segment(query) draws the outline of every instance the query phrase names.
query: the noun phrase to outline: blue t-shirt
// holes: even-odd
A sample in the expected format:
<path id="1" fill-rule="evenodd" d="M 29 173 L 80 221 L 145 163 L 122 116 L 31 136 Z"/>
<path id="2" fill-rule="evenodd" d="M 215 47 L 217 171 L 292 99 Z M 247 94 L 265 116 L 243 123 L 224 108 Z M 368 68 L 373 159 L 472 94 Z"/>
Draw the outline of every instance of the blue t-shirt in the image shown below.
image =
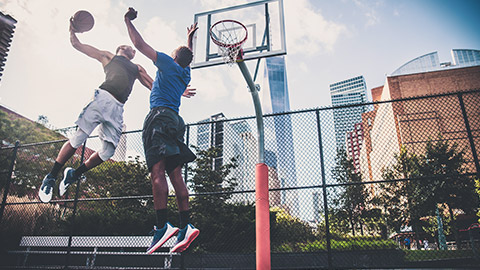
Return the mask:
<path id="1" fill-rule="evenodd" d="M 190 67 L 183 68 L 176 63 L 173 58 L 161 52 L 157 52 L 157 59 L 154 64 L 158 68 L 155 80 L 152 87 L 150 97 L 150 108 L 153 108 L 161 106 L 170 108 L 178 113 L 179 111 L 181 97 L 185 90 L 191 79 L 190 74 Z"/>

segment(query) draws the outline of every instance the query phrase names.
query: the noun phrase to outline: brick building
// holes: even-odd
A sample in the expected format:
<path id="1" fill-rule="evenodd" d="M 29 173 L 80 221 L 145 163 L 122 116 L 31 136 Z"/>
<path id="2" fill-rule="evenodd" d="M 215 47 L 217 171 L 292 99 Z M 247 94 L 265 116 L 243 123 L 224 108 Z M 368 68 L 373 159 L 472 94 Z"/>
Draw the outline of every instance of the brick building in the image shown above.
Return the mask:
<path id="1" fill-rule="evenodd" d="M 459 96 L 454 95 L 420 99 L 410 99 L 399 102 L 389 102 L 376 104 L 373 111 L 362 114 L 364 142 L 360 151 L 360 166 L 362 175 L 365 181 L 381 180 L 381 170 L 395 163 L 395 154 L 399 153 L 401 147 L 404 146 L 408 152 L 420 154 L 424 151 L 427 141 L 442 138 L 457 143 L 461 149 L 465 150 L 469 170 L 475 169 L 472 156 L 471 147 L 467 134 L 464 113 L 461 109 Z M 384 86 L 372 89 L 372 95 L 373 101 L 384 101 L 454 92 L 468 92 L 462 96 L 468 121 L 472 131 L 475 149 L 480 150 L 480 93 L 468 91 L 480 89 L 480 66 L 441 69 L 433 71 L 387 77 Z"/>

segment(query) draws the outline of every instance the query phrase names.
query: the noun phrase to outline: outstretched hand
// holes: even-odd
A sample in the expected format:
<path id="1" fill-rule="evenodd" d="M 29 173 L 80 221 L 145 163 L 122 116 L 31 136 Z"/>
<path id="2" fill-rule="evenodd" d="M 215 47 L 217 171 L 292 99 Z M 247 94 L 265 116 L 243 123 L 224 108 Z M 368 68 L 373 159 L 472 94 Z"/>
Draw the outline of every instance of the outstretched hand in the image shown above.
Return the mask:
<path id="1" fill-rule="evenodd" d="M 137 13 L 138 13 L 134 8 L 130 7 L 129 8 L 129 9 L 125 15 L 124 16 L 124 17 L 130 19 L 128 20 L 133 20 L 137 17 Z"/>
<path id="2" fill-rule="evenodd" d="M 193 36 L 193 35 L 196 31 L 197 30 L 198 30 L 197 22 L 196 22 L 189 27 L 187 27 L 187 34 L 189 37 Z"/>
<path id="3" fill-rule="evenodd" d="M 196 95 L 196 88 L 190 88 L 190 85 L 188 85 L 186 89 L 182 95 L 184 97 L 188 98 L 192 97 Z"/>

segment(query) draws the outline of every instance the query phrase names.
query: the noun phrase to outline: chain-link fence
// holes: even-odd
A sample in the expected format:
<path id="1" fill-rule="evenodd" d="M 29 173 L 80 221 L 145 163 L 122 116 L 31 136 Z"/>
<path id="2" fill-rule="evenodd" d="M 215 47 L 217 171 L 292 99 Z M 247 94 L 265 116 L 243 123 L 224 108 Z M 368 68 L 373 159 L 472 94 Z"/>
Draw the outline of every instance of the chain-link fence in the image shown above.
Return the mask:
<path id="1" fill-rule="evenodd" d="M 392 268 L 407 267 L 476 267 L 480 262 L 480 230 L 478 225 L 479 197 L 475 188 L 479 170 L 478 151 L 480 147 L 480 90 L 379 102 L 265 115 L 265 161 L 269 171 L 271 261 L 273 269 Z M 151 238 L 146 237 L 156 222 L 149 173 L 146 167 L 140 131 L 125 132 L 113 157 L 85 174 L 85 179 L 72 186 L 63 198 L 55 187 L 53 200 L 45 205 L 36 197 L 43 178 L 49 172 L 64 141 L 12 146 L 0 149 L 0 188 L 2 199 L 0 218 L 2 266 L 23 268 L 45 266 L 49 268 L 120 268 L 125 269 L 194 268 L 255 269 L 255 165 L 257 161 L 257 131 L 254 117 L 227 119 L 218 116 L 187 126 L 186 143 L 197 153 L 197 160 L 184 167 L 184 177 L 189 188 L 192 222 L 202 232 L 185 253 L 169 255 L 167 247 L 150 257 L 144 254 Z M 65 166 L 76 168 L 102 145 L 97 137 L 90 137 Z M 178 214 L 173 191 L 169 200 L 169 221 L 178 227 Z M 26 236 L 47 236 L 34 241 Z M 339 123 L 349 123 L 347 127 L 338 128 Z"/>

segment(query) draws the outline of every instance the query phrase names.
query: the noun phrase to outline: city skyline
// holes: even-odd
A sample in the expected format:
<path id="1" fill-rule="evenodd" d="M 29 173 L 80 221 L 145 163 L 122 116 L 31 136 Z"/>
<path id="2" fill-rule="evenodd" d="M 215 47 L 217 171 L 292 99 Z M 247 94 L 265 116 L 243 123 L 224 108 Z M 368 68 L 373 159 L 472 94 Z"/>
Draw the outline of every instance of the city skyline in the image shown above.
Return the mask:
<path id="1" fill-rule="evenodd" d="M 284 0 L 287 52 L 286 58 L 290 96 L 290 110 L 330 106 L 328 87 L 331 83 L 362 74 L 369 88 L 377 87 L 383 84 L 387 75 L 412 58 L 435 51 L 439 52 L 440 62 L 448 62 L 450 48 L 465 49 L 480 49 L 477 13 L 480 5 L 479 1 L 415 1 L 411 0 L 389 1 L 332 1 Z M 169 53 L 177 46 L 185 42 L 186 27 L 192 23 L 194 14 L 203 11 L 252 2 L 240 0 L 218 1 L 194 1 L 189 5 L 168 1 L 102 1 L 88 0 L 79 2 L 53 0 L 47 4 L 38 0 L 24 0 L 14 1 L 0 0 L 0 10 L 18 21 L 0 86 L 0 104 L 34 120 L 40 115 L 46 116 L 53 127 L 60 128 L 72 126 L 79 112 L 92 96 L 93 89 L 101 84 L 104 75 L 99 64 L 73 49 L 69 43 L 68 20 L 75 11 L 82 9 L 90 11 L 95 17 L 95 26 L 91 31 L 77 35 L 81 41 L 110 51 L 120 44 L 130 44 L 122 18 L 129 5 L 140 11 L 135 23 L 154 48 Z M 253 114 L 250 96 L 238 68 L 221 66 L 193 71 L 191 84 L 197 89 L 197 97 L 182 100 L 181 113 L 187 123 L 197 122 L 221 111 L 230 117 L 248 116 Z M 125 109 L 125 120 L 128 130 L 141 129 L 144 117 L 148 112 L 148 90 L 136 83 Z M 138 52 L 134 60 L 154 75 L 154 66 Z M 253 62 L 249 62 L 250 70 L 255 70 Z"/>

